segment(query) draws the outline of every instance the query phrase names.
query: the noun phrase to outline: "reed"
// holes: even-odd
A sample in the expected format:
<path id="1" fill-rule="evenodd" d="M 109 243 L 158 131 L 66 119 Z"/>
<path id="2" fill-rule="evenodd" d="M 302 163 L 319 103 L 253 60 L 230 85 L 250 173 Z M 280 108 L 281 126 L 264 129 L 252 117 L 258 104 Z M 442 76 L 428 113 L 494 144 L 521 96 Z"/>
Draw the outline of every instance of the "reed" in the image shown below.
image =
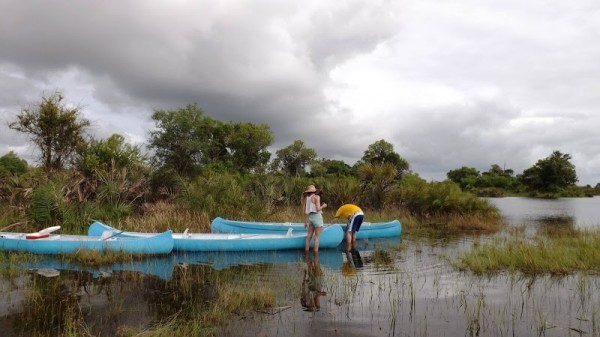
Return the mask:
<path id="1" fill-rule="evenodd" d="M 383 221 L 388 221 L 391 219 L 399 219 L 402 225 L 402 232 L 410 235 L 414 238 L 426 238 L 441 234 L 450 236 L 460 234 L 486 234 L 498 232 L 506 228 L 506 224 L 502 220 L 497 212 L 449 213 L 427 213 L 419 215 L 410 212 L 406 209 L 385 209 L 387 210 L 375 211 L 369 210 L 365 212 L 366 221 L 376 222 Z"/>
<path id="2" fill-rule="evenodd" d="M 130 262 L 135 260 L 144 258 L 143 254 L 139 256 L 116 251 L 107 251 L 103 252 L 87 250 L 82 250 L 72 254 L 61 255 L 60 258 L 77 264 L 86 267 L 93 267 L 113 264 L 115 263 Z"/>
<path id="3" fill-rule="evenodd" d="M 390 253 L 390 252 L 379 249 L 375 249 L 373 256 L 373 261 L 377 267 L 382 266 L 393 266 L 394 261 Z"/>
<path id="4" fill-rule="evenodd" d="M 275 300 L 274 291 L 268 287 L 258 285 L 250 287 L 244 285 L 228 283 L 226 284 L 220 284 L 218 288 L 219 293 L 219 297 L 215 306 L 225 311 L 237 314 L 244 314 L 248 309 L 256 310 L 268 308 L 274 306 Z"/>
<path id="5" fill-rule="evenodd" d="M 492 274 L 506 270 L 510 272 L 520 272 L 533 275 L 548 273 L 552 275 L 564 275 L 579 271 L 587 273 L 600 273 L 600 232 L 596 231 L 578 231 L 570 235 L 563 236 L 538 234 L 530 240 L 522 237 L 512 236 L 496 239 L 489 243 L 480 245 L 474 245 L 470 251 L 460 256 L 458 262 L 454 264 L 461 270 L 469 270 L 479 274 Z"/>
<path id="6" fill-rule="evenodd" d="M 183 207 L 174 202 L 160 201 L 155 203 L 145 205 L 143 214 L 139 216 L 129 217 L 122 221 L 117 227 L 124 230 L 150 232 L 161 232 L 170 229 L 176 232 L 183 232 L 187 227 L 192 232 L 204 233 L 205 232 L 210 232 L 210 224 L 211 220 L 210 215 L 201 210 Z"/>
<path id="7" fill-rule="evenodd" d="M 153 289 L 144 295 L 149 300 L 152 311 L 157 319 L 154 323 L 144 327 L 120 326 L 117 330 L 116 335 L 122 337 L 142 336 L 146 337 L 215 336 L 219 328 L 225 325 L 235 316 L 246 316 L 256 311 L 273 307 L 277 299 L 283 297 L 278 292 L 284 292 L 291 293 L 290 287 L 279 279 L 278 288 L 260 276 L 265 274 L 265 266 L 241 266 L 221 271 L 217 271 L 207 266 L 190 265 L 176 269 L 172 280 L 165 282 L 146 280 L 144 286 Z"/>
<path id="8" fill-rule="evenodd" d="M 15 326 L 17 331 L 27 335 L 43 337 L 48 336 L 63 336 L 67 337 L 74 336 L 92 336 L 89 328 L 85 322 L 84 317 L 80 305 L 80 300 L 75 291 L 71 287 L 64 284 L 60 278 L 48 278 L 34 275 L 30 285 L 25 292 L 25 300 L 23 304 L 24 310 L 18 314 L 15 320 Z"/>
<path id="9" fill-rule="evenodd" d="M 25 273 L 21 265 L 29 261 L 33 261 L 40 258 L 39 256 L 32 254 L 26 253 L 0 252 L 0 277 L 10 280 L 14 279 L 16 277 Z"/>
<path id="10" fill-rule="evenodd" d="M 173 315 L 167 319 L 161 320 L 149 328 L 143 329 L 126 326 L 122 326 L 117 329 L 116 334 L 117 337 L 181 337 L 188 336 L 207 337 L 215 335 L 216 329 L 206 324 L 204 319 L 200 318 L 188 320 L 179 318 L 179 315 Z"/>

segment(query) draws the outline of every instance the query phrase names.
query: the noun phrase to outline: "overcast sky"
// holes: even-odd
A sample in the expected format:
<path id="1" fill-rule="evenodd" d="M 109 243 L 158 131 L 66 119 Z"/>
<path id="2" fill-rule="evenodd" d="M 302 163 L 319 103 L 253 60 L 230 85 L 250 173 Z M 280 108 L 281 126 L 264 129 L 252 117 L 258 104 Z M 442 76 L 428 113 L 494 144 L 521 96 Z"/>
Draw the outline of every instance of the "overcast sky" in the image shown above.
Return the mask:
<path id="1" fill-rule="evenodd" d="M 195 102 L 213 119 L 269 124 L 274 134 L 273 153 L 299 139 L 317 151 L 317 156 L 342 160 L 353 166 L 370 144 L 386 139 L 423 179 L 444 180 L 448 171 L 465 165 L 484 172 L 494 163 L 519 173 L 557 150 L 571 155 L 581 185 L 600 183 L 600 2 L 593 0 L 462 0 L 352 1 L 330 0 L 298 1 L 277 0 L 228 1 L 142 0 L 132 1 L 0 0 L 0 156 L 11 150 L 31 162 L 34 151 L 24 136 L 6 127 L 23 108 L 38 104 L 42 96 L 61 91 L 70 103 L 81 107 L 85 118 L 94 123 L 91 131 L 96 138 L 104 138 L 118 132 L 131 143 L 144 144 L 153 125 L 150 116 L 155 109 L 177 109 Z"/>

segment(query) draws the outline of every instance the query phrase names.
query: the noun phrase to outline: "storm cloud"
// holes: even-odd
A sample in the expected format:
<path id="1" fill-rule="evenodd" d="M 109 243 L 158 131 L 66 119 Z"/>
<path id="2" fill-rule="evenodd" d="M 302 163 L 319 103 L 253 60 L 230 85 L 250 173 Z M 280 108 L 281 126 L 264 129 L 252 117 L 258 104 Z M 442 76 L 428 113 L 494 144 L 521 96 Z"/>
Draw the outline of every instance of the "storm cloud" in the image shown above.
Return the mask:
<path id="1" fill-rule="evenodd" d="M 600 5 L 591 0 L 574 3 L 532 0 L 499 2 L 467 0 L 448 2 L 432 1 L 206 1 L 20 1 L 0 0 L 0 129 L 0 154 L 12 150 L 29 160 L 34 153 L 26 138 L 5 126 L 25 107 L 40 101 L 42 95 L 59 90 L 93 122 L 93 135 L 104 138 L 115 132 L 125 135 L 130 142 L 143 144 L 153 126 L 150 116 L 155 109 L 175 109 L 195 102 L 212 118 L 228 121 L 245 121 L 270 125 L 275 137 L 273 152 L 300 138 L 320 156 L 343 160 L 352 166 L 370 145 L 381 138 L 393 143 L 395 150 L 411 164 L 411 169 L 426 179 L 441 180 L 449 170 L 468 165 L 485 172 L 493 163 L 520 172 L 556 150 L 571 154 L 582 185 L 600 183 L 600 137 L 595 129 L 600 125 L 600 66 L 599 62 Z"/>

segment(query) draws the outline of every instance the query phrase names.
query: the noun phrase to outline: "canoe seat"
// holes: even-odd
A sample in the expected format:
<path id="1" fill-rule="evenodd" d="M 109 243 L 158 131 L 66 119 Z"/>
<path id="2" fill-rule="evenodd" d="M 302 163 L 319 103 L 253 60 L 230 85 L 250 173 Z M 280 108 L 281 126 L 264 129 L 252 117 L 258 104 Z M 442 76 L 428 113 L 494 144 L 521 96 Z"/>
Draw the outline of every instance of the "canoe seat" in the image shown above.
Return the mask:
<path id="1" fill-rule="evenodd" d="M 106 231 L 103 231 L 99 239 L 99 241 L 102 241 L 107 239 L 113 236 L 113 231 L 109 230 L 104 230 Z"/>
<path id="2" fill-rule="evenodd" d="M 292 234 L 293 228 L 289 228 L 287 231 L 286 236 L 288 237 L 292 236 Z"/>

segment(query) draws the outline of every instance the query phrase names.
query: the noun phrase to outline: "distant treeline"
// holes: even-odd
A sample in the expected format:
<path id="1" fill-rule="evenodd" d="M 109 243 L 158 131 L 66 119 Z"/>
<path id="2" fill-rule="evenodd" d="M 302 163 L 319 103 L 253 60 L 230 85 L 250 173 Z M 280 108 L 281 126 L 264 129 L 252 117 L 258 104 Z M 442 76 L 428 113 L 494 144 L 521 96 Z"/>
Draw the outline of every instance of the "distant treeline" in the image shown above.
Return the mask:
<path id="1" fill-rule="evenodd" d="M 560 197 L 579 197 L 600 195 L 600 182 L 594 187 L 588 186 L 576 186 L 578 180 L 575 167 L 571 162 L 571 156 L 555 150 L 549 157 L 538 160 L 536 164 L 519 174 L 515 175 L 513 169 L 505 169 L 494 163 L 487 172 L 480 172 L 474 168 L 464 166 L 458 169 L 452 170 L 447 173 L 447 178 L 458 184 L 463 190 L 472 192 L 480 196 L 498 197 L 507 195 L 523 195 L 535 197 L 555 198 Z"/>

